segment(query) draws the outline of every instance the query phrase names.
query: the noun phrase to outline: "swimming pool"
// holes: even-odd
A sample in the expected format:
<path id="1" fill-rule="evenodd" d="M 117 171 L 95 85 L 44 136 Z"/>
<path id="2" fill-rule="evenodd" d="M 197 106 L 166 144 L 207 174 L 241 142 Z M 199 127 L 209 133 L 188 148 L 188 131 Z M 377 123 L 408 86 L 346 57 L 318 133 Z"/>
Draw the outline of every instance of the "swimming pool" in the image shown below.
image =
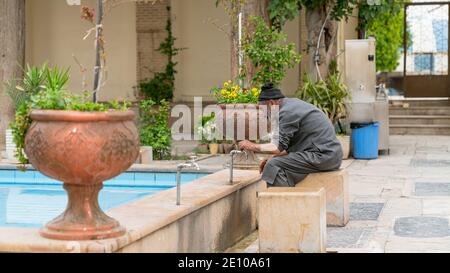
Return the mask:
<path id="1" fill-rule="evenodd" d="M 47 177 L 37 171 L 31 170 L 24 172 L 17 170 L 0 170 L 0 227 L 39 227 L 51 220 L 63 212 L 67 203 L 67 196 L 62 186 L 61 182 Z M 163 172 L 126 172 L 115 178 L 104 183 L 104 187 L 100 193 L 99 198 L 100 207 L 105 211 L 121 205 L 156 193 L 176 186 L 176 173 Z M 187 183 L 209 174 L 207 173 L 182 173 L 181 178 L 181 183 Z"/>

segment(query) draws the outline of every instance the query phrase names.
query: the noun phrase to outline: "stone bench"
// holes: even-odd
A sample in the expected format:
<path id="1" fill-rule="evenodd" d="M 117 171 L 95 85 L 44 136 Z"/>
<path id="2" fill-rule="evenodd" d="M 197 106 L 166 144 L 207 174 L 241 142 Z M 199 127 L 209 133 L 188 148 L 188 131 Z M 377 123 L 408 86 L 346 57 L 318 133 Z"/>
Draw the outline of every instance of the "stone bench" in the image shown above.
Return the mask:
<path id="1" fill-rule="evenodd" d="M 310 189 L 305 187 L 281 188 L 274 187 L 258 193 L 258 219 L 259 253 L 317 253 L 326 252 L 326 209 L 325 190 L 321 188 Z"/>
<path id="2" fill-rule="evenodd" d="M 325 172 L 310 174 L 302 181 L 296 185 L 296 188 L 304 188 L 317 189 L 324 188 L 326 193 L 326 202 L 327 226 L 345 226 L 349 220 L 349 202 L 348 179 L 348 175 L 346 170 L 342 169 L 341 170 L 330 172 Z"/>

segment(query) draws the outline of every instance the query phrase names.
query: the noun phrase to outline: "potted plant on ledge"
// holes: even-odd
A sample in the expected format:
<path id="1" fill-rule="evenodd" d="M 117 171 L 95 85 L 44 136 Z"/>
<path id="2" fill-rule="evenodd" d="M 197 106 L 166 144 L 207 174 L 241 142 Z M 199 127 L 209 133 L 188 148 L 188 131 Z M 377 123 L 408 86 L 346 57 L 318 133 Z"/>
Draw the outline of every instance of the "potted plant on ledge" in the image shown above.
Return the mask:
<path id="1" fill-rule="evenodd" d="M 68 70 L 45 68 L 45 79 L 42 90 L 25 101 L 19 106 L 16 112 L 15 120 L 11 125 L 19 157 L 25 164 L 27 158 L 34 168 L 48 176 L 63 182 L 68 195 L 68 204 L 66 210 L 58 217 L 46 224 L 40 233 L 43 237 L 64 240 L 84 240 L 103 239 L 123 235 L 126 231 L 118 222 L 104 213 L 98 205 L 98 195 L 103 185 L 103 181 L 111 179 L 129 168 L 139 155 L 139 138 L 137 129 L 134 123 L 134 112 L 129 110 L 126 103 L 113 102 L 105 104 L 92 102 L 90 94 L 74 95 L 65 90 L 69 77 Z"/>
<path id="2" fill-rule="evenodd" d="M 235 145 L 240 140 L 250 139 L 253 133 L 254 137 L 258 138 L 259 131 L 252 132 L 249 125 L 257 125 L 252 128 L 258 128 L 258 107 L 257 103 L 260 92 L 260 89 L 256 87 L 244 88 L 236 82 L 229 80 L 220 87 L 216 86 L 211 89 L 211 92 L 216 99 L 218 107 L 222 110 L 218 114 L 215 122 L 223 122 L 218 127 L 222 129 L 223 140 L 233 140 Z M 259 160 L 253 152 L 250 152 L 244 156 L 242 154 L 238 155 L 235 161 L 236 168 L 251 169 L 256 169 L 259 165 Z M 234 125 L 231 131 L 227 131 L 226 129 L 230 124 Z M 244 127 L 239 128 L 239 125 L 244 125 Z M 242 130 L 240 135 L 238 130 Z M 244 121 L 245 125 L 241 123 Z"/>
<path id="3" fill-rule="evenodd" d="M 326 80 L 313 81 L 307 74 L 303 79 L 303 84 L 296 94 L 298 98 L 310 103 L 322 110 L 328 117 L 335 128 L 337 128 L 337 138 L 341 143 L 343 151 L 343 159 L 347 159 L 349 157 L 350 147 L 350 136 L 346 135 L 345 131 L 341 124 L 341 119 L 345 118 L 347 111 L 346 104 L 351 99 L 351 95 L 346 85 L 341 82 L 339 72 L 336 71 L 329 74 Z"/>
<path id="4" fill-rule="evenodd" d="M 198 133 L 201 137 L 201 143 L 204 144 L 208 145 L 209 149 L 211 155 L 215 155 L 218 154 L 219 148 L 219 141 L 217 135 L 217 130 L 216 132 L 217 127 L 215 121 L 215 116 L 213 112 L 211 115 L 203 116 L 201 118 L 201 124 L 197 127 L 197 131 Z"/>

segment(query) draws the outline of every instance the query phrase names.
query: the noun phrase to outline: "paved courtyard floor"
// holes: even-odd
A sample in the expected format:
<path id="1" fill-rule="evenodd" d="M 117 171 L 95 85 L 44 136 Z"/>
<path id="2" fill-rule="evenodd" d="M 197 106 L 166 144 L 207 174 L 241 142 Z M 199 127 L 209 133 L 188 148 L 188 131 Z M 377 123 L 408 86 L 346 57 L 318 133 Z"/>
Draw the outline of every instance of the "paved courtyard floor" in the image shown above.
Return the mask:
<path id="1" fill-rule="evenodd" d="M 340 228 L 327 228 L 328 251 L 333 252 L 450 252 L 450 136 L 390 136 L 390 154 L 381 156 L 375 160 L 354 160 L 346 163 L 349 174 L 350 206 L 350 221 L 346 227 Z M 257 252 L 256 232 L 234 248 L 228 251 L 232 252 Z"/>

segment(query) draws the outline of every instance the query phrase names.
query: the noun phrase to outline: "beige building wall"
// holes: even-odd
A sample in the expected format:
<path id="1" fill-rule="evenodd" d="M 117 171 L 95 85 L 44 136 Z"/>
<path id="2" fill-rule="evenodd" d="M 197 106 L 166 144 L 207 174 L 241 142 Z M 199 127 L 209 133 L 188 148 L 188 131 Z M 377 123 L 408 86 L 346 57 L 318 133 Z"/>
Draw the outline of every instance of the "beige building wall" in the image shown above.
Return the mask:
<path id="1" fill-rule="evenodd" d="M 300 64 L 291 69 L 288 69 L 286 77 L 282 82 L 280 86 L 284 94 L 288 96 L 293 96 L 296 92 L 298 88 L 300 79 L 301 79 L 300 74 L 300 70 L 301 62 Z M 297 52 L 301 53 L 301 47 L 299 42 L 300 38 L 300 26 L 299 22 L 300 18 L 297 17 L 296 19 L 286 23 L 283 30 L 287 35 L 287 41 L 290 43 L 296 43 Z M 302 60 L 305 58 L 302 54 Z"/>
<path id="2" fill-rule="evenodd" d="M 167 37 L 166 25 L 169 18 L 169 13 L 167 10 L 170 0 L 161 0 L 155 3 L 149 2 L 142 2 L 136 3 L 136 21 L 137 43 L 137 81 L 144 81 L 153 78 L 155 73 L 164 71 L 168 62 L 168 57 L 157 50 Z"/>
<path id="3" fill-rule="evenodd" d="M 214 100 L 210 94 L 210 89 L 215 85 L 219 85 L 230 78 L 230 43 L 226 34 L 216 26 L 223 27 L 225 30 L 229 28 L 228 19 L 222 7 L 215 7 L 215 1 L 207 0 L 172 0 L 173 32 L 176 39 L 176 47 L 185 48 L 175 60 L 178 62 L 175 86 L 175 101 L 192 101 L 194 96 L 203 96 L 205 100 Z"/>
<path id="4" fill-rule="evenodd" d="M 209 90 L 215 85 L 219 85 L 230 78 L 230 42 L 226 33 L 229 28 L 229 20 L 222 6 L 216 7 L 213 0 L 164 0 L 164 4 L 151 7 L 146 4 L 137 5 L 129 3 L 118 6 L 107 15 L 105 21 L 105 31 L 108 79 L 99 96 L 100 100 L 109 100 L 118 98 L 135 99 L 134 90 L 138 80 L 151 77 L 152 73 L 148 70 L 160 71 L 164 69 L 165 59 L 155 51 L 166 35 L 163 30 L 166 20 L 165 4 L 169 2 L 172 7 L 173 33 L 176 38 L 176 47 L 186 48 L 174 60 L 178 62 L 175 86 L 174 101 L 192 101 L 195 96 L 202 96 L 206 102 L 213 100 Z M 94 58 L 95 54 L 93 36 L 83 41 L 83 37 L 91 25 L 80 18 L 80 6 L 68 6 L 64 0 L 27 0 L 26 53 L 26 61 L 33 65 L 39 65 L 46 61 L 53 65 L 64 67 L 71 67 L 71 77 L 70 88 L 74 93 L 83 90 L 82 83 L 83 76 L 72 54 L 86 67 L 86 89 L 92 88 Z M 289 70 L 281 85 L 283 92 L 287 95 L 293 95 L 297 89 L 307 60 L 306 49 L 306 32 L 303 13 L 299 18 L 287 23 L 284 29 L 288 36 L 288 42 L 297 43 L 297 50 L 303 54 L 301 65 Z M 343 50 L 343 39 L 356 38 L 356 19 L 350 18 L 348 23 L 341 23 L 339 50 Z M 83 5 L 95 6 L 95 0 L 82 0 Z M 343 72 L 344 55 L 340 54 L 338 59 Z M 149 14 L 148 11 L 153 8 L 158 10 Z M 155 13 L 160 15 L 155 18 Z"/>
<path id="5" fill-rule="evenodd" d="M 225 31 L 229 30 L 229 20 L 222 6 L 216 7 L 215 1 L 207 0 L 172 0 L 173 22 L 173 30 L 176 38 L 177 36 L 176 47 L 187 47 L 176 59 L 179 63 L 177 67 L 178 73 L 176 77 L 175 96 L 175 101 L 192 101 L 194 96 L 202 96 L 206 100 L 214 100 L 209 91 L 214 85 L 219 85 L 230 78 L 231 74 L 230 69 L 230 41 Z M 299 74 L 298 66 L 288 71 L 286 79 L 282 82 L 281 87 L 286 94 L 290 95 L 294 94 L 298 86 Z M 298 20 L 294 20 L 286 25 L 285 30 L 288 35 L 288 41 L 297 43 L 299 38 L 298 34 L 299 30 Z"/>
<path id="6" fill-rule="evenodd" d="M 340 72 L 342 73 L 342 80 L 345 80 L 345 40 L 354 39 L 358 39 L 358 33 L 356 29 L 358 24 L 357 16 L 359 11 L 353 10 L 353 15 L 349 17 L 347 21 L 344 20 L 340 22 L 339 26 L 338 37 L 338 55 L 337 60 Z"/>
<path id="7" fill-rule="evenodd" d="M 83 21 L 80 17 L 80 6 L 68 6 L 64 0 L 27 0 L 26 31 L 26 62 L 36 66 L 48 61 L 50 65 L 57 65 L 61 67 L 71 67 L 70 91 L 79 92 L 83 90 L 82 83 L 82 74 L 72 55 L 73 55 L 86 67 L 87 89 L 92 89 L 93 68 L 95 56 L 93 36 L 83 41 L 86 31 L 92 27 L 90 23 Z M 98 97 L 101 101 L 121 98 L 134 99 L 133 88 L 136 84 L 137 71 L 136 64 L 136 25 L 135 21 L 136 12 L 134 3 L 128 3 L 117 7 L 107 15 L 104 23 L 105 29 L 107 67 L 108 75 L 107 83 L 102 89 Z M 82 4 L 95 7 L 96 0 L 82 0 Z"/>

